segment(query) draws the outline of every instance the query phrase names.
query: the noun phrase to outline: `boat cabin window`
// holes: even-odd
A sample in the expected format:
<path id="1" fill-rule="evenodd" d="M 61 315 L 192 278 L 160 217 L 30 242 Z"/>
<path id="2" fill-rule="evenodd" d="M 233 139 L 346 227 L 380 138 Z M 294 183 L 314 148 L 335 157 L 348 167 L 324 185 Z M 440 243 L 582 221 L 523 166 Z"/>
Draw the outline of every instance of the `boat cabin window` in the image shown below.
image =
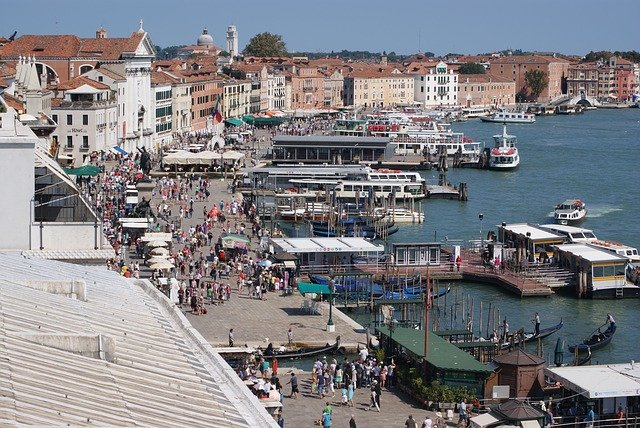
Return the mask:
<path id="1" fill-rule="evenodd" d="M 591 232 L 584 232 L 584 237 L 590 239 L 596 239 L 596 236 Z"/>
<path id="2" fill-rule="evenodd" d="M 592 266 L 593 278 L 600 278 L 616 276 L 625 276 L 625 264 L 617 265 Z"/>
<path id="3" fill-rule="evenodd" d="M 382 191 L 385 192 L 391 192 L 391 187 L 390 185 L 386 185 L 382 187 Z"/>
<path id="4" fill-rule="evenodd" d="M 347 191 L 353 191 L 353 187 L 355 186 L 352 185 L 344 185 L 344 190 Z"/>

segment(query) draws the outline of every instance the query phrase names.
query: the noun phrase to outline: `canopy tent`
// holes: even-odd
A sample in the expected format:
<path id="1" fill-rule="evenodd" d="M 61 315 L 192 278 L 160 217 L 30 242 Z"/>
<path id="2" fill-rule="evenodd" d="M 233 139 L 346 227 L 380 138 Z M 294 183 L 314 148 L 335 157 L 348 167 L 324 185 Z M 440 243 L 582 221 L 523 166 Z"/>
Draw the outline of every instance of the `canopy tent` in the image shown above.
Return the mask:
<path id="1" fill-rule="evenodd" d="M 155 247 L 157 248 L 153 248 L 150 253 L 153 255 L 156 255 L 165 256 L 169 254 L 169 250 L 165 249 L 167 248 L 159 247 Z"/>
<path id="2" fill-rule="evenodd" d="M 110 150 L 115 153 L 117 154 L 128 155 L 128 152 L 122 148 L 116 145 L 117 146 L 113 146 Z"/>
<path id="3" fill-rule="evenodd" d="M 227 234 L 221 237 L 223 247 L 228 248 L 246 248 L 250 242 L 250 239 L 244 235 L 238 234 Z"/>
<path id="4" fill-rule="evenodd" d="M 150 257 L 146 262 L 147 265 L 152 265 L 150 264 L 158 263 L 166 261 L 168 261 L 167 256 L 157 255 L 153 255 L 155 256 Z"/>
<path id="5" fill-rule="evenodd" d="M 327 284 L 319 284 L 304 282 L 298 282 L 298 290 L 303 297 L 305 294 L 310 293 L 328 295 L 331 293 Z"/>
<path id="6" fill-rule="evenodd" d="M 227 151 L 222 154 L 222 159 L 225 160 L 231 160 L 236 161 L 241 159 L 245 157 L 243 153 L 231 150 Z"/>
<path id="7" fill-rule="evenodd" d="M 181 150 L 169 154 L 163 157 L 163 163 L 169 165 L 188 165 L 207 164 L 211 164 L 212 161 L 222 159 L 222 155 L 219 153 L 211 151 L 204 151 L 195 153 Z"/>
<path id="8" fill-rule="evenodd" d="M 227 119 L 224 121 L 225 125 L 234 126 L 236 127 L 244 125 L 244 123 L 242 120 L 233 118 L 229 118 L 231 119 Z"/>
<path id="9" fill-rule="evenodd" d="M 162 270 L 166 270 L 174 268 L 173 264 L 167 260 L 159 262 L 153 263 L 149 265 L 149 268 L 155 270 L 157 269 Z"/>
<path id="10" fill-rule="evenodd" d="M 244 121 L 246 123 L 251 124 L 253 123 L 255 119 L 253 115 L 246 115 L 242 117 L 242 121 Z"/>
<path id="11" fill-rule="evenodd" d="M 272 117 L 256 117 L 254 120 L 254 125 L 257 126 L 277 126 L 281 124 L 287 120 L 287 118 L 285 117 L 278 116 L 274 116 Z"/>
<path id="12" fill-rule="evenodd" d="M 101 171 L 99 167 L 92 165 L 84 165 L 78 168 L 65 168 L 64 170 L 68 175 L 85 176 L 94 176 L 98 175 Z"/>

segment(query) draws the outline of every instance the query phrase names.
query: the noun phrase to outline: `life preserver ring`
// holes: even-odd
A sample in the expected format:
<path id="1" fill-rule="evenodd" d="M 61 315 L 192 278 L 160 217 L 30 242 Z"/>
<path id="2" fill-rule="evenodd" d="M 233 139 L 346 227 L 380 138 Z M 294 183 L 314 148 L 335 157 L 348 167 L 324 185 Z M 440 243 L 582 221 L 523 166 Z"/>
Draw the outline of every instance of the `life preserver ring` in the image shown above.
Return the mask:
<path id="1" fill-rule="evenodd" d="M 389 131 L 390 129 L 390 128 L 388 125 L 384 127 L 385 132 L 386 131 Z"/>
<path id="2" fill-rule="evenodd" d="M 357 130 L 360 131 L 364 128 L 360 125 L 358 125 Z"/>
<path id="3" fill-rule="evenodd" d="M 291 193 L 298 193 L 298 189 L 291 187 L 293 188 L 288 188 L 287 190 Z"/>

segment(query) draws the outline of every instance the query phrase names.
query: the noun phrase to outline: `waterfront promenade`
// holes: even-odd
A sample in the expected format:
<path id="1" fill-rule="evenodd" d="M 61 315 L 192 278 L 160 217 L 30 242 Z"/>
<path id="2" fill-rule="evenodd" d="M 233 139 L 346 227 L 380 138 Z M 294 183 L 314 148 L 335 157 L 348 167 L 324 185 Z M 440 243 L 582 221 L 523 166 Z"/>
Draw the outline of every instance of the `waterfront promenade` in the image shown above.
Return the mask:
<path id="1" fill-rule="evenodd" d="M 239 293 L 236 284 L 236 276 L 232 275 L 222 281 L 232 287 L 231 298 L 222 304 L 206 304 L 207 314 L 195 315 L 185 303 L 181 308 L 194 327 L 214 347 L 227 346 L 229 329 L 234 328 L 235 346 L 264 347 L 271 341 L 274 345 L 287 344 L 287 329 L 292 328 L 294 343 L 304 346 L 315 346 L 334 342 L 337 336 L 341 336 L 341 344 L 351 351 L 366 346 L 367 337 L 362 327 L 335 308 L 332 313 L 336 331 L 331 333 L 326 331 L 329 310 L 327 302 L 320 304 L 322 314 L 312 315 L 300 310 L 305 298 L 296 292 L 288 297 L 276 292 L 267 292 L 264 301 L 250 297 L 244 287 Z M 359 427 L 379 426 L 392 427 L 403 427 L 408 415 L 412 414 L 417 421 L 422 421 L 428 413 L 435 422 L 437 415 L 424 409 L 410 398 L 392 390 L 384 389 L 381 395 L 381 412 L 368 409 L 370 394 L 369 388 L 357 389 L 354 396 L 354 407 L 340 406 L 340 391 L 336 390 L 336 396 L 320 398 L 317 394 L 311 394 L 310 376 L 309 372 L 299 372 L 300 395 L 299 399 L 289 399 L 290 385 L 286 385 L 291 369 L 280 367 L 279 376 L 284 386 L 283 416 L 285 420 L 285 426 L 314 427 L 314 421 L 319 420 L 327 401 L 333 405 L 333 427 L 347 427 L 353 414 Z M 229 200 L 234 196 L 227 193 L 225 180 L 210 180 L 210 202 L 194 201 L 194 217 L 182 219 L 182 231 L 203 222 L 203 208 L 208 208 L 222 199 Z M 259 249 L 257 238 L 251 239 L 249 255 L 255 258 Z M 172 251 L 179 251 L 184 246 L 174 239 Z M 213 230 L 215 241 L 222 230 L 218 228 Z M 161 202 L 157 195 L 152 201 L 152 207 Z M 202 253 L 208 252 L 209 247 L 202 247 Z M 178 274 L 178 279 L 182 280 L 187 278 Z M 339 361 L 343 357 L 335 356 Z"/>

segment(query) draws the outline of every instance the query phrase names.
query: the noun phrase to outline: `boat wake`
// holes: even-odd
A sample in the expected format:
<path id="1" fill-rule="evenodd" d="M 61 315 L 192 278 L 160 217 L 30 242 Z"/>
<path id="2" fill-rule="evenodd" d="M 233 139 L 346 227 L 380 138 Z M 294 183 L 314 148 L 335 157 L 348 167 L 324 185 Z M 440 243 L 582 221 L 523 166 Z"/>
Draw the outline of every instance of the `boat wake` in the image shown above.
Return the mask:
<path id="1" fill-rule="evenodd" d="M 624 209 L 618 207 L 610 206 L 589 206 L 588 211 L 587 218 L 599 218 L 612 213 L 621 211 Z"/>
<path id="2" fill-rule="evenodd" d="M 612 213 L 616 212 L 623 211 L 623 209 L 618 207 L 610 206 L 588 206 L 587 219 L 592 218 L 599 218 Z M 550 211 L 546 216 L 550 218 L 554 218 L 554 211 Z"/>

